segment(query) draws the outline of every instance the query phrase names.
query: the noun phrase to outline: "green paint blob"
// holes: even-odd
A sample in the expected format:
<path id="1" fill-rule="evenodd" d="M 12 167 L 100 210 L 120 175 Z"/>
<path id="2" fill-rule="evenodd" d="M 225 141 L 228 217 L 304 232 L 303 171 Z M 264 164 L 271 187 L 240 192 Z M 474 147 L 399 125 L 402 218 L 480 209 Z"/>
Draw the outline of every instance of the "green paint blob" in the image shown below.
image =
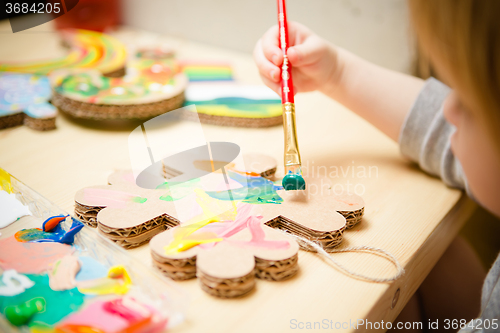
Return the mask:
<path id="1" fill-rule="evenodd" d="M 30 300 L 24 303 L 18 305 L 8 306 L 5 309 L 5 315 L 10 323 L 16 326 L 20 326 L 26 324 L 30 319 L 34 315 L 39 312 L 44 312 L 46 304 L 45 299 L 38 297 Z"/>
<path id="2" fill-rule="evenodd" d="M 305 190 L 306 188 L 306 184 L 304 178 L 299 174 L 290 172 L 283 178 L 282 183 L 283 188 L 287 191 L 292 190 Z"/>
<path id="3" fill-rule="evenodd" d="M 59 86 L 55 88 L 58 93 L 68 92 L 78 94 L 87 97 L 93 96 L 97 94 L 100 89 L 105 89 L 109 88 L 109 78 L 99 78 L 100 87 L 96 86 L 92 76 L 85 73 L 81 73 L 80 75 L 68 76 L 64 78 L 62 82 Z"/>
<path id="4" fill-rule="evenodd" d="M 167 193 L 159 197 L 159 199 L 165 201 L 173 201 L 181 199 L 193 193 L 194 187 L 195 189 L 200 181 L 199 177 L 182 183 L 174 182 L 165 182 L 156 187 L 156 189 L 166 189 Z"/>
<path id="5" fill-rule="evenodd" d="M 59 291 L 52 290 L 49 285 L 49 277 L 45 274 L 41 275 L 27 274 L 26 276 L 36 284 L 22 293 L 14 296 L 0 296 L 0 313 L 7 315 L 8 312 L 17 323 L 26 319 L 22 324 L 26 324 L 31 327 L 42 327 L 53 326 L 65 317 L 80 308 L 84 302 L 84 295 L 75 288 L 69 290 Z M 45 303 L 45 311 L 38 312 L 27 318 L 22 316 L 30 313 L 25 307 L 33 309 L 40 305 L 39 298 L 43 299 Z"/>
<path id="6" fill-rule="evenodd" d="M 268 204 L 266 203 L 280 204 L 283 200 L 276 191 L 282 187 L 276 185 L 271 181 L 263 177 L 257 176 L 242 175 L 238 173 L 229 171 L 228 173 L 230 178 L 240 183 L 243 187 L 230 190 L 231 191 L 215 191 L 205 192 L 210 196 L 219 200 L 234 200 L 243 201 L 244 203 L 257 204 Z"/>
<path id="7" fill-rule="evenodd" d="M 133 202 L 138 203 L 145 203 L 147 200 L 147 198 L 142 198 L 144 197 L 135 196 L 137 197 L 133 197 L 132 200 Z"/>
<path id="8" fill-rule="evenodd" d="M 171 195 L 167 194 L 167 195 L 160 196 L 159 200 L 160 198 L 160 200 L 169 201 L 174 201 L 174 200 Z"/>

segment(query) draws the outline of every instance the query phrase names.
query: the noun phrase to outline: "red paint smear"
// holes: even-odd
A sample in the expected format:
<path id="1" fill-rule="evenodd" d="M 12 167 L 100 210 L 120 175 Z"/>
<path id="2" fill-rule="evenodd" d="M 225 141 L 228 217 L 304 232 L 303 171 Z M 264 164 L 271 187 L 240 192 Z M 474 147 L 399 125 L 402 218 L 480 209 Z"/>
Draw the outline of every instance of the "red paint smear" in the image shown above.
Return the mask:
<path id="1" fill-rule="evenodd" d="M 252 235 L 251 241 L 231 241 L 237 245 L 261 247 L 269 249 L 288 249 L 290 245 L 288 241 L 283 241 L 265 240 L 265 233 L 262 227 L 260 220 L 261 217 L 251 216 L 247 223 L 249 229 Z"/>
<path id="2" fill-rule="evenodd" d="M 48 266 L 64 256 L 69 255 L 73 252 L 72 246 L 58 243 L 41 243 L 19 242 L 16 240 L 14 236 L 8 238 L 0 240 L 0 267 L 5 270 L 11 269 L 15 269 L 17 272 L 27 274 L 38 274 L 48 269 Z"/>
<path id="3" fill-rule="evenodd" d="M 238 246 L 244 246 L 261 247 L 269 249 L 288 249 L 290 245 L 288 241 L 277 241 L 265 240 L 265 233 L 262 227 L 261 221 L 262 216 L 257 216 L 251 215 L 251 210 L 252 208 L 250 204 L 244 204 L 238 207 L 238 213 L 234 223 L 228 223 L 226 228 L 216 232 L 218 236 Z M 246 228 L 250 230 L 252 237 L 250 241 L 240 241 L 231 240 L 227 239 Z M 212 243 L 201 244 L 200 247 L 204 249 L 212 248 L 217 242 Z M 204 231 L 210 228 L 203 228 Z"/>
<path id="4" fill-rule="evenodd" d="M 229 222 L 225 224 L 224 228 L 214 231 L 218 237 L 223 238 L 227 238 L 239 232 L 247 227 L 247 222 L 251 215 L 251 210 L 252 208 L 250 204 L 242 204 L 238 206 L 238 212 L 234 222 Z M 212 243 L 208 243 L 198 245 L 204 249 L 210 249 L 218 243 L 216 242 Z M 199 230 L 208 231 L 213 231 L 210 229 L 214 228 L 214 225 L 210 224 L 205 227 Z"/>

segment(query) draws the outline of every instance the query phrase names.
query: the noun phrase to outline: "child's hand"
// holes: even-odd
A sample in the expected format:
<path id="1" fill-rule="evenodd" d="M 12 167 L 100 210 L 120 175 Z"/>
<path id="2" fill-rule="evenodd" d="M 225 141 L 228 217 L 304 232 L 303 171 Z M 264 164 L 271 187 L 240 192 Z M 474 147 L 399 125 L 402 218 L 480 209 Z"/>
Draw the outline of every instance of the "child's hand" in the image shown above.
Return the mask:
<path id="1" fill-rule="evenodd" d="M 340 75 L 337 50 L 330 44 L 321 38 L 314 34 L 307 28 L 299 23 L 289 22 L 288 25 L 289 34 L 288 38 L 291 46 L 288 48 L 287 55 L 292 67 L 292 73 L 295 93 L 317 90 L 322 90 L 327 83 L 335 85 Z M 283 60 L 283 55 L 279 45 L 279 36 L 278 26 L 275 25 L 266 32 L 258 42 L 254 50 L 254 58 L 264 83 L 280 95 L 280 83 L 281 67 Z"/>

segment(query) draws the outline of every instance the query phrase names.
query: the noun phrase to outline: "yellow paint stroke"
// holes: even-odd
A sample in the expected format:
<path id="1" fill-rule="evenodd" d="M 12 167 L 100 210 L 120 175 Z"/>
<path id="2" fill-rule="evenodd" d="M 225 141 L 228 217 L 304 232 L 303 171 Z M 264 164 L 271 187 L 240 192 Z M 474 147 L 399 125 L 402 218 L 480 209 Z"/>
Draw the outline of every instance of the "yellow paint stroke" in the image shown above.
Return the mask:
<path id="1" fill-rule="evenodd" d="M 208 219 L 205 219 L 201 221 L 184 226 L 178 227 L 174 230 L 174 238 L 170 244 L 164 247 L 166 254 L 175 254 L 180 252 L 185 251 L 193 247 L 201 244 L 222 241 L 222 238 L 218 238 L 210 237 L 205 239 L 197 237 L 193 239 L 190 239 L 189 236 L 198 230 L 211 223 L 221 221 L 217 218 L 212 218 Z M 209 234 L 212 234 L 216 236 L 214 233 L 205 233 L 201 236 L 205 236 Z"/>
<path id="2" fill-rule="evenodd" d="M 121 295 L 126 294 L 129 290 L 132 284 L 132 282 L 128 273 L 124 266 L 118 265 L 110 268 L 107 277 L 78 283 L 78 289 L 81 293 L 89 295 L 97 295 L 116 294 Z"/>
<path id="3" fill-rule="evenodd" d="M 198 188 L 193 191 L 196 193 L 196 200 L 199 205 L 202 208 L 203 214 L 202 220 L 209 219 L 217 219 L 216 223 L 217 222 L 227 220 L 235 220 L 237 213 L 236 203 L 232 202 L 232 209 L 225 211 L 225 202 L 215 199 L 211 197 L 203 191 Z M 221 211 L 224 213 L 218 213 L 214 211 L 214 207 L 217 211 Z"/>
<path id="4" fill-rule="evenodd" d="M 46 326 L 39 325 L 35 324 L 29 328 L 29 331 L 32 333 L 55 333 L 57 332 L 55 328 Z M 90 332 L 90 331 L 87 333 L 96 333 L 94 332 Z"/>
<path id="5" fill-rule="evenodd" d="M 9 173 L 4 170 L 5 169 L 0 168 L 0 189 L 5 191 L 9 193 L 12 193 L 13 191 L 11 183 L 11 177 Z"/>
<path id="6" fill-rule="evenodd" d="M 216 214 L 213 209 L 214 206 L 222 209 L 222 202 L 212 198 L 200 189 L 195 189 L 196 197 L 197 202 L 202 209 L 203 213 L 201 221 L 192 223 L 176 228 L 173 233 L 174 238 L 170 244 L 164 247 L 166 254 L 175 254 L 189 249 L 201 244 L 208 243 L 219 242 L 224 239 L 211 232 L 204 233 L 200 233 L 194 236 L 189 237 L 195 232 L 211 223 L 235 219 L 237 214 L 236 204 L 232 201 L 233 207 L 231 210 L 227 211 L 222 214 Z"/>

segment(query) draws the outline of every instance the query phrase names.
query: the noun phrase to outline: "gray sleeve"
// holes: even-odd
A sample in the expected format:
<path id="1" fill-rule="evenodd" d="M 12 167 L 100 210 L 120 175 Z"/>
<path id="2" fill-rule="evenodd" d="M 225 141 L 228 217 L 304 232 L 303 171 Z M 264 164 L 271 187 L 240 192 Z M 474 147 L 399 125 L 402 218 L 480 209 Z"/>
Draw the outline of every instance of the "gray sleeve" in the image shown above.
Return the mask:
<path id="1" fill-rule="evenodd" d="M 481 301 L 481 312 L 479 317 L 468 323 L 466 327 L 460 330 L 459 333 L 481 333 L 500 332 L 500 255 L 499 255 L 488 274 L 483 285 Z"/>
<path id="2" fill-rule="evenodd" d="M 417 163 L 426 172 L 430 174 L 441 178 L 446 185 L 457 188 L 466 189 L 466 181 L 460 164 L 451 151 L 450 144 L 450 137 L 453 133 L 455 128 L 445 120 L 443 113 L 443 102 L 451 91 L 450 88 L 434 78 L 430 78 L 426 82 L 409 112 L 400 133 L 399 142 L 401 151 L 404 156 Z"/>

